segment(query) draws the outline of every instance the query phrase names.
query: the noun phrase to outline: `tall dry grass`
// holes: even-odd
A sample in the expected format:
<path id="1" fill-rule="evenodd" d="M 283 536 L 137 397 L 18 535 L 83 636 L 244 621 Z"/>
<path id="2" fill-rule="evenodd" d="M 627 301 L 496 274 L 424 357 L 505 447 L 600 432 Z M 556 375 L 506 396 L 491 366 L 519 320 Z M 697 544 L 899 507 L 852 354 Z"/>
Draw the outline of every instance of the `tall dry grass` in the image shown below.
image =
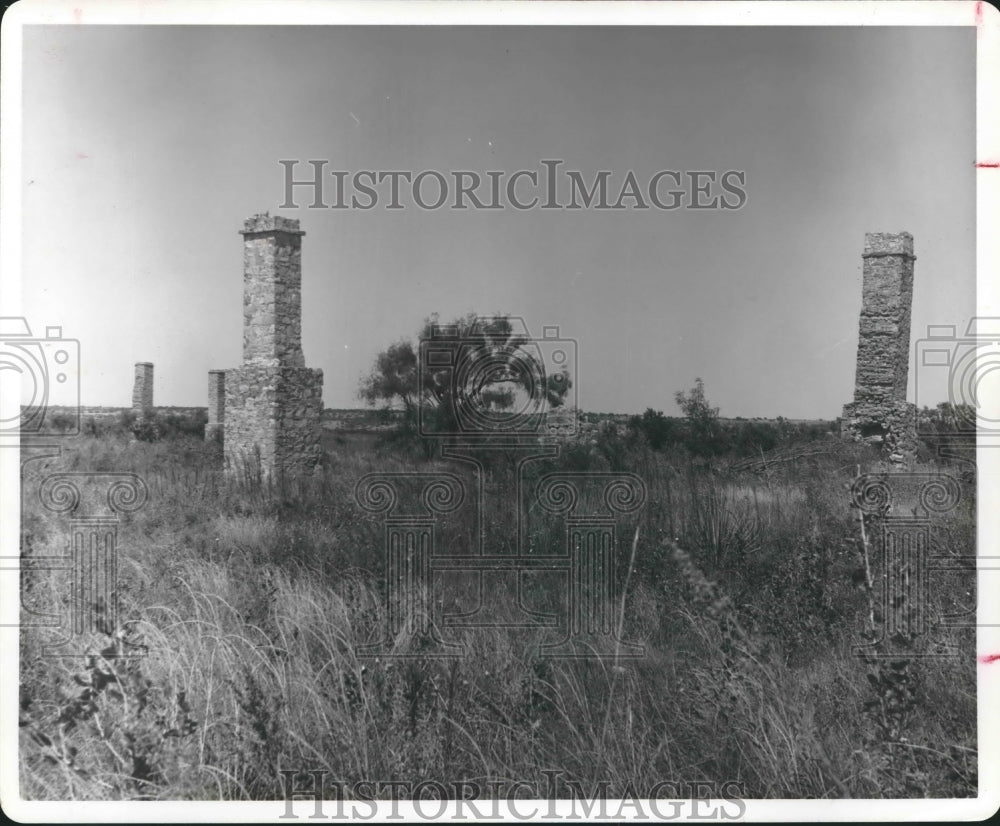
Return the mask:
<path id="1" fill-rule="evenodd" d="M 456 470 L 447 463 L 427 463 L 356 435 L 329 441 L 325 466 L 315 478 L 280 489 L 227 483 L 219 472 L 218 446 L 183 437 L 147 443 L 106 432 L 67 440 L 62 457 L 28 464 L 25 474 L 24 554 L 40 556 L 62 552 L 66 527 L 29 495 L 46 474 L 60 470 L 124 470 L 141 474 L 151 494 L 147 507 L 122 517 L 118 625 L 75 640 L 78 659 L 52 660 L 41 653 L 53 631 L 26 626 L 21 640 L 21 784 L 24 797 L 42 799 L 272 799 L 282 797 L 280 770 L 321 768 L 348 784 L 362 780 L 539 782 L 544 770 L 560 770 L 567 781 L 617 797 L 667 781 L 738 781 L 747 797 L 967 796 L 976 794 L 976 716 L 974 639 L 957 631 L 960 660 L 871 665 L 851 654 L 865 626 L 866 595 L 856 584 L 859 555 L 857 514 L 848 508 L 850 479 L 873 458 L 850 446 L 831 442 L 828 453 L 777 466 L 764 476 L 733 472 L 638 447 L 600 446 L 562 458 L 563 468 L 630 468 L 646 480 L 650 501 L 619 535 L 618 581 L 629 585 L 615 611 L 625 639 L 646 646 L 645 658 L 621 662 L 542 659 L 532 653 L 548 631 L 484 628 L 457 632 L 469 654 L 449 661 L 423 656 L 420 637 L 405 630 L 391 645 L 410 659 L 359 657 L 358 648 L 379 638 L 386 608 L 382 522 L 354 506 L 356 481 L 369 471 Z M 35 606 L 66 605 L 69 573 L 56 571 L 25 576 L 25 602 Z M 941 533 L 949 553 L 974 553 L 975 511 L 967 506 Z M 966 603 L 973 579 L 956 575 L 940 589 L 942 604 Z M 463 515 L 446 534 L 456 544 L 475 536 L 474 520 Z M 559 586 L 543 582 L 528 593 L 550 607 L 559 604 Z M 532 534 L 538 544 L 561 541 L 554 531 Z"/>

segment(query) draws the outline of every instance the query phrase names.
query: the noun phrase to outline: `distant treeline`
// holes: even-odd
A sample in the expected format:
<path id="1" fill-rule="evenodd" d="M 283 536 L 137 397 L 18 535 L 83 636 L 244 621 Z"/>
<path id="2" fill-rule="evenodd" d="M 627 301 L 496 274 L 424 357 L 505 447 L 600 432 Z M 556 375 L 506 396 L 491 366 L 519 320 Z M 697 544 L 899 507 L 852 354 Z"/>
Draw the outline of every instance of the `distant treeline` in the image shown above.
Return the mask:
<path id="1" fill-rule="evenodd" d="M 775 419 L 725 419 L 708 415 L 700 417 L 669 417 L 649 407 L 643 414 L 624 417 L 629 434 L 645 440 L 654 451 L 681 446 L 691 453 L 702 456 L 746 455 L 769 451 L 791 442 L 809 441 L 840 434 L 840 420 L 790 420 L 779 416 Z M 943 445 L 975 446 L 976 412 L 971 406 L 943 403 L 934 408 L 922 408 L 917 415 L 915 424 L 919 440 L 932 453 Z M 621 421 L 622 417 L 616 414 L 584 414 L 596 421 Z"/>
<path id="2" fill-rule="evenodd" d="M 686 417 L 669 417 L 649 407 L 642 415 L 628 416 L 627 425 L 630 435 L 644 440 L 653 450 L 680 447 L 697 456 L 743 455 L 769 451 L 791 441 L 807 441 L 819 439 L 840 432 L 837 421 L 794 421 L 779 417 L 773 420 L 757 419 L 733 419 L 711 418 L 696 420 Z"/>
<path id="3" fill-rule="evenodd" d="M 693 411 L 695 415 L 675 417 L 649 407 L 642 415 L 590 412 L 580 412 L 578 418 L 582 432 L 599 432 L 610 428 L 620 436 L 645 442 L 654 450 L 682 448 L 698 456 L 749 455 L 772 450 L 790 442 L 809 441 L 840 433 L 840 420 L 749 419 L 717 417 L 709 407 Z M 143 420 L 131 408 L 81 407 L 78 412 L 71 407 L 52 407 L 46 413 L 41 433 L 70 433 L 79 428 L 84 434 L 97 436 L 114 431 L 131 431 L 141 439 L 155 440 L 173 435 L 203 436 L 207 415 L 206 407 L 161 407 L 155 408 L 152 416 Z M 933 451 L 943 444 L 974 445 L 977 422 L 974 407 L 943 403 L 934 408 L 922 408 L 917 417 L 918 434 L 924 446 Z M 349 432 L 380 432 L 393 431 L 405 425 L 403 411 L 363 409 L 327 409 L 322 413 L 325 428 Z"/>

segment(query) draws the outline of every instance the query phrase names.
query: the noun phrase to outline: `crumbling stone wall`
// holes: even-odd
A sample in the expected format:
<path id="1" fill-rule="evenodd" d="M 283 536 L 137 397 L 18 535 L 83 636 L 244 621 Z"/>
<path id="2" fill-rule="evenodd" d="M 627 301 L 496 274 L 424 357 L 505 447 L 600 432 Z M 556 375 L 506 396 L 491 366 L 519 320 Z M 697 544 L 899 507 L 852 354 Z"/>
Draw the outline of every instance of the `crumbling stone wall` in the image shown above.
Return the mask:
<path id="1" fill-rule="evenodd" d="M 243 366 L 226 371 L 224 379 L 224 450 L 227 472 L 238 478 L 282 479 L 314 470 L 319 459 L 322 405 L 322 370 L 306 368 L 301 345 L 301 232 L 298 220 L 262 214 L 250 218 L 244 223 L 244 314 Z"/>
<path id="2" fill-rule="evenodd" d="M 141 416 L 145 417 L 152 413 L 153 407 L 153 376 L 154 364 L 149 362 L 135 363 L 134 381 L 132 403 L 133 410 Z"/>
<path id="3" fill-rule="evenodd" d="M 906 402 L 910 345 L 910 325 L 914 270 L 913 237 L 905 233 L 866 233 L 863 257 L 863 301 L 859 324 L 859 336 L 854 399 L 843 411 L 842 433 L 845 437 L 881 446 L 891 461 L 906 462 L 916 450 L 915 407 Z"/>
<path id="4" fill-rule="evenodd" d="M 222 441 L 224 430 L 225 400 L 225 370 L 210 370 L 208 374 L 208 393 L 207 420 L 205 432 L 205 441 Z"/>

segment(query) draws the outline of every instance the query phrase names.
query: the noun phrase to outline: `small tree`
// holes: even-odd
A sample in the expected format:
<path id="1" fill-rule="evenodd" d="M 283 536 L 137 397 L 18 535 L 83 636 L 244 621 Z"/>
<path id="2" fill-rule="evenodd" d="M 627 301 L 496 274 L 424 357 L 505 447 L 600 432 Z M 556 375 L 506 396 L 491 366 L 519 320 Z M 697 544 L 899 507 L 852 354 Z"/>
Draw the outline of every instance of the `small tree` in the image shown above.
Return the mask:
<path id="1" fill-rule="evenodd" d="M 680 391 L 675 394 L 675 400 L 685 416 L 688 430 L 686 444 L 689 451 L 695 455 L 705 457 L 720 453 L 724 448 L 723 430 L 718 416 L 719 410 L 710 406 L 705 395 L 703 380 L 699 377 L 695 381 L 695 386 L 687 393 Z"/>
<path id="2" fill-rule="evenodd" d="M 410 341 L 400 340 L 378 355 L 370 374 L 362 380 L 359 390 L 359 397 L 371 406 L 384 401 L 387 405 L 400 404 L 405 412 L 416 411 L 422 395 L 418 384 L 417 355 Z"/>
<path id="3" fill-rule="evenodd" d="M 403 413 L 402 435 L 417 438 L 421 420 L 437 433 L 454 432 L 463 412 L 471 410 L 495 414 L 512 408 L 520 394 L 530 394 L 528 401 L 544 408 L 560 407 L 571 386 L 567 368 L 547 373 L 544 364 L 531 356 L 532 339 L 516 329 L 507 316 L 484 318 L 470 314 L 447 325 L 440 325 L 436 314 L 425 320 L 419 340 L 434 340 L 436 354 L 449 349 L 454 351 L 451 358 L 420 365 L 419 347 L 408 340 L 400 340 L 378 355 L 371 371 L 361 382 L 358 395 L 369 405 L 383 404 L 387 409 L 401 409 Z M 443 338 L 435 334 L 446 326 L 455 334 Z M 425 441 L 425 451 L 430 455 L 432 444 Z"/>

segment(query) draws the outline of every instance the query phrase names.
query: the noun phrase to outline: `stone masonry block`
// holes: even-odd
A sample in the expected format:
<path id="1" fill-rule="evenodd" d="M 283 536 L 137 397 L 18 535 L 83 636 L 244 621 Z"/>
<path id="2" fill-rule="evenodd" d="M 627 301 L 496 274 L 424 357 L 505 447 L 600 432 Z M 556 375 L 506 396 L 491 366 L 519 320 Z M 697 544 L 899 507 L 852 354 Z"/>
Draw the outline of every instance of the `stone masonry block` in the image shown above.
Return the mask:
<path id="1" fill-rule="evenodd" d="M 227 371 L 225 378 L 225 460 L 230 473 L 241 476 L 246 475 L 276 480 L 314 469 L 319 461 L 322 406 L 322 370 L 307 368 L 274 367 L 252 364 Z"/>

